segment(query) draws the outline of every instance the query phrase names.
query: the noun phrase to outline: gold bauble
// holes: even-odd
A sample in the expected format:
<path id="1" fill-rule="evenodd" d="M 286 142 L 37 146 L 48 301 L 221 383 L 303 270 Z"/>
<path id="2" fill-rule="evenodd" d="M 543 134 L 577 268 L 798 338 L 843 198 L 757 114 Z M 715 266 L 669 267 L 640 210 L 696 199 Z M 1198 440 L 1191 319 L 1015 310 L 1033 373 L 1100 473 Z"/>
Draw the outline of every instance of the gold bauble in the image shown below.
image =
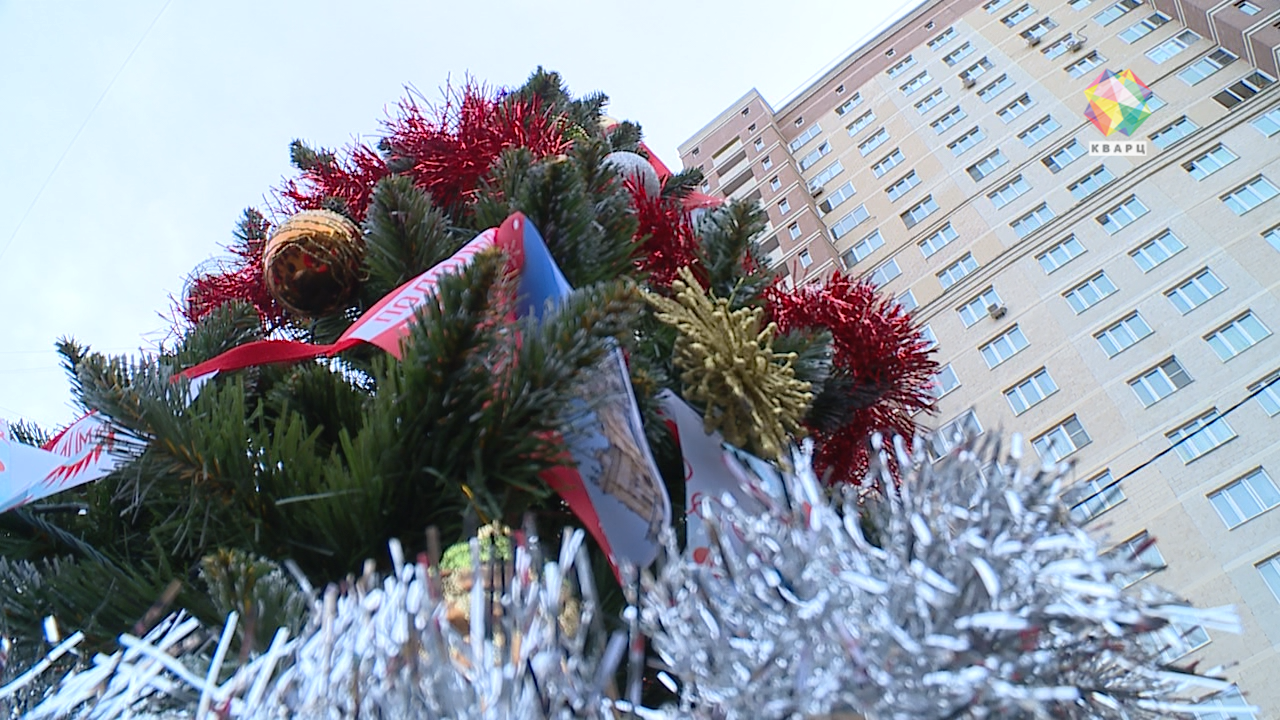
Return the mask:
<path id="1" fill-rule="evenodd" d="M 344 216 L 327 210 L 309 210 L 295 214 L 275 229 L 266 244 L 264 252 L 264 280 L 270 294 L 290 312 L 301 317 L 319 317 L 337 310 L 349 300 L 358 285 L 363 248 L 358 227 Z"/>

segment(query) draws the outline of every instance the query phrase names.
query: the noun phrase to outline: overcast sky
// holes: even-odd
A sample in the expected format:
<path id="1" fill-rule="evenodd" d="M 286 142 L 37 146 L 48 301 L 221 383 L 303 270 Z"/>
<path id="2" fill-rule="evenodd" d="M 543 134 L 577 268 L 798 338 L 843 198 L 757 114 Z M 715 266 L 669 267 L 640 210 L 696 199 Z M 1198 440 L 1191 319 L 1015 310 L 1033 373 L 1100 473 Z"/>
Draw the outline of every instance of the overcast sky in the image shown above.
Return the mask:
<path id="1" fill-rule="evenodd" d="M 649 145 L 671 165 L 679 165 L 674 148 L 752 86 L 776 105 L 907 3 L 813 0 L 798 4 L 746 0 L 621 2 L 463 2 L 175 0 L 0 0 L 0 402 L 0 417 L 32 420 L 52 428 L 73 419 L 69 387 L 52 345 L 66 335 L 101 351 L 126 352 L 150 346 L 168 330 L 169 295 L 180 293 L 185 274 L 228 242 L 238 216 L 289 173 L 287 144 L 296 137 L 330 148 L 376 130 L 385 108 L 398 100 L 409 83 L 434 100 L 447 79 L 471 75 L 494 86 L 517 86 L 539 64 L 561 73 L 575 95 L 598 89 L 611 96 L 610 115 L 642 123 Z"/>

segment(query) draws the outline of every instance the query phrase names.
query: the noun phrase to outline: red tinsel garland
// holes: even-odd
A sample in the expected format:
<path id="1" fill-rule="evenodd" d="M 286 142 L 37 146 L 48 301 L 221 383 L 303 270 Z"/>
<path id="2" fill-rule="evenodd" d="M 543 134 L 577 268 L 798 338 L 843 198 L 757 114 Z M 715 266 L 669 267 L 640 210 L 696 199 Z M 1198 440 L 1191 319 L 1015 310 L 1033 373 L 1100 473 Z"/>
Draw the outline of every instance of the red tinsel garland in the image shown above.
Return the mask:
<path id="1" fill-rule="evenodd" d="M 850 419 L 836 429 L 825 432 L 809 428 L 816 441 L 815 468 L 831 483 L 862 483 L 868 463 L 866 440 L 875 432 L 902 434 L 909 437 L 917 428 L 912 413 L 932 406 L 933 398 L 927 392 L 938 365 L 929 356 L 929 346 L 910 317 L 893 298 L 877 292 L 875 285 L 837 273 L 821 284 L 803 285 L 789 291 L 775 285 L 765 292 L 766 308 L 782 332 L 805 329 L 828 330 L 833 338 L 834 366 L 848 375 L 854 385 L 844 399 L 849 403 Z"/>
<path id="2" fill-rule="evenodd" d="M 698 242 L 689 215 L 680 201 L 662 197 L 661 194 L 649 195 L 642 184 L 629 177 L 625 183 L 630 192 L 639 225 L 635 239 L 643 242 L 637 262 L 638 266 L 649 274 L 649 281 L 656 286 L 669 288 L 679 269 L 683 267 L 698 267 Z"/>

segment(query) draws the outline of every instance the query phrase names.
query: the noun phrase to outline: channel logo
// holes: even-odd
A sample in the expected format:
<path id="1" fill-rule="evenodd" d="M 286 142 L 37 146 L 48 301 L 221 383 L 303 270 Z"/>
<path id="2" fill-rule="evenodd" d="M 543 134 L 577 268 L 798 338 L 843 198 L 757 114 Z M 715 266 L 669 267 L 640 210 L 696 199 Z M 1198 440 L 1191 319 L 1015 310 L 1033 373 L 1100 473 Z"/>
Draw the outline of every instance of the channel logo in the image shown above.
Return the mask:
<path id="1" fill-rule="evenodd" d="M 1107 138 L 1116 133 L 1130 138 L 1152 113 L 1147 103 L 1154 93 L 1130 70 L 1124 70 L 1118 73 L 1106 69 L 1084 92 L 1089 105 L 1084 114 Z M 1144 156 L 1148 153 L 1145 141 L 1090 141 L 1090 155 L 1121 155 Z"/>

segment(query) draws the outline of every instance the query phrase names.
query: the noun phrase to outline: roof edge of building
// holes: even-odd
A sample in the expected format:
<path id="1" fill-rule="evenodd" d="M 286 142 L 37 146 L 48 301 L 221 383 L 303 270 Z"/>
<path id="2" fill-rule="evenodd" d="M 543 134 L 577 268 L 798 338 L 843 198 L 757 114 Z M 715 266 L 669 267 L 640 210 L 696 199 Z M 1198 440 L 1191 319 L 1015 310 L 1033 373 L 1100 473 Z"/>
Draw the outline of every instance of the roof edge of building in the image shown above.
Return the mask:
<path id="1" fill-rule="evenodd" d="M 678 145 L 677 150 L 678 154 L 682 156 L 701 142 L 704 137 L 729 120 L 734 112 L 738 112 L 741 106 L 752 99 L 757 98 L 774 114 L 773 108 L 763 96 L 756 87 L 752 87 L 751 89 L 729 104 L 714 118 L 700 128 L 687 139 Z"/>

